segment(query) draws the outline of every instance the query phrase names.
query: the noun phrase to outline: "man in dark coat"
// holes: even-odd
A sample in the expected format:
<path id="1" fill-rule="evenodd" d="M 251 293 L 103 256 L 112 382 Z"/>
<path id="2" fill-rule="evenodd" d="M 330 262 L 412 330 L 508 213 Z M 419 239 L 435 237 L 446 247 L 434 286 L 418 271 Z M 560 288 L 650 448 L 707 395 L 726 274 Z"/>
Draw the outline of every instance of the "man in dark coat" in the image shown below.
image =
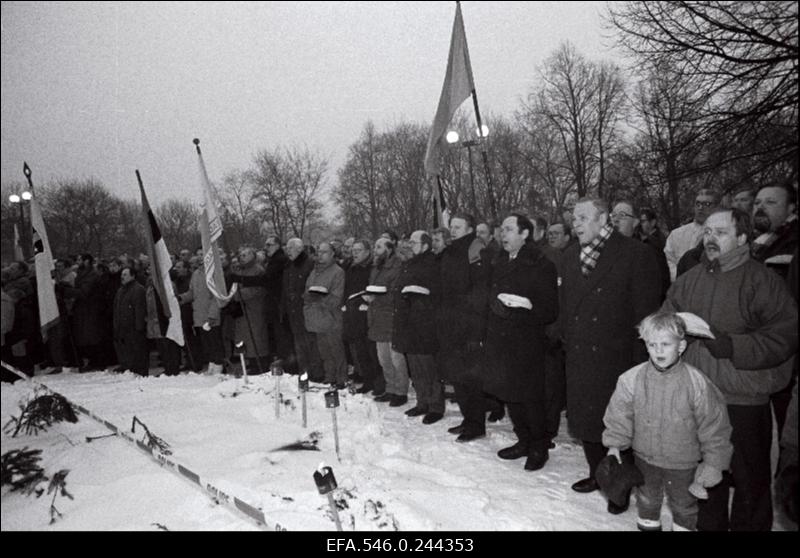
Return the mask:
<path id="1" fill-rule="evenodd" d="M 573 228 L 579 243 L 566 250 L 563 262 L 561 291 L 560 318 L 566 353 L 567 401 L 567 416 L 572 434 L 583 442 L 583 448 L 589 467 L 589 477 L 573 484 L 572 488 L 578 492 L 592 492 L 598 488 L 595 478 L 596 467 L 607 452 L 601 442 L 604 412 L 621 374 L 647 358 L 645 347 L 637 338 L 635 327 L 642 319 L 658 308 L 661 287 L 657 263 L 652 249 L 635 240 L 627 238 L 614 231 L 609 220 L 608 206 L 602 199 L 582 198 L 575 206 Z M 610 502 L 609 511 L 615 514 L 624 511 Z"/>
<path id="2" fill-rule="evenodd" d="M 369 282 L 372 269 L 370 241 L 358 240 L 351 245 L 352 260 L 345 272 L 345 286 L 342 304 L 343 318 L 343 340 L 348 344 L 357 374 L 365 382 L 356 392 L 361 393 L 371 392 L 375 395 L 385 393 L 385 381 L 378 359 L 375 343 L 368 339 L 367 310 L 368 306 L 362 297 Z"/>
<path id="3" fill-rule="evenodd" d="M 266 290 L 266 318 L 268 330 L 270 348 L 273 352 L 271 357 L 288 358 L 292 351 L 293 344 L 291 331 L 287 323 L 281 322 L 280 309 L 280 304 L 282 292 L 282 277 L 289 260 L 281 247 L 281 241 L 279 237 L 273 235 L 266 238 L 265 249 L 267 256 L 264 283 Z"/>
<path id="4" fill-rule="evenodd" d="M 492 269 L 486 342 L 485 390 L 507 404 L 518 442 L 514 445 L 499 451 L 498 456 L 504 459 L 516 459 L 527 455 L 525 470 L 540 470 L 547 460 L 549 440 L 546 432 L 545 373 L 544 359 L 546 346 L 545 325 L 556 320 L 558 313 L 557 271 L 554 264 L 545 257 L 532 241 L 534 225 L 528 218 L 518 214 L 511 214 L 502 224 L 502 242 L 504 250 L 495 261 Z"/>
<path id="5" fill-rule="evenodd" d="M 422 423 L 432 424 L 440 420 L 444 413 L 444 388 L 438 376 L 435 358 L 438 347 L 436 335 L 436 300 L 439 295 L 438 263 L 431 249 L 431 238 L 427 232 L 419 230 L 411 234 L 410 241 L 414 256 L 404 264 L 397 282 L 399 294 L 395 299 L 395 315 L 393 324 L 392 343 L 393 349 L 406 355 L 409 371 L 416 393 L 417 399 L 415 407 L 406 411 L 406 415 L 412 417 L 424 415 Z"/>
<path id="6" fill-rule="evenodd" d="M 306 281 L 314 266 L 314 261 L 306 253 L 302 240 L 298 238 L 293 238 L 286 242 L 287 254 L 290 261 L 284 269 L 282 281 L 282 294 L 281 305 L 283 312 L 288 318 L 294 341 L 295 357 L 289 357 L 287 366 L 291 369 L 296 368 L 299 373 L 307 371 L 311 380 L 321 383 L 324 379 L 324 370 L 317 346 L 316 336 L 306 330 L 303 310 Z"/>
<path id="7" fill-rule="evenodd" d="M 94 268 L 94 257 L 88 253 L 80 256 L 78 269 L 73 288 L 65 288 L 64 293 L 65 299 L 73 299 L 72 312 L 72 332 L 76 348 L 80 359 L 79 366 L 84 370 L 99 369 L 103 366 L 100 345 L 103 334 L 102 305 L 102 292 L 100 286 L 100 275 Z M 87 359 L 87 366 L 83 369 L 83 359 Z"/>
<path id="8" fill-rule="evenodd" d="M 797 193 L 789 184 L 772 184 L 760 188 L 756 194 L 753 209 L 753 219 L 754 239 L 751 246 L 751 256 L 780 275 L 783 279 L 787 278 L 792 260 L 798 245 Z M 770 396 L 778 427 L 778 433 L 783 428 L 793 386 L 797 381 L 796 367 L 792 379 L 786 387 Z"/>
<path id="9" fill-rule="evenodd" d="M 122 284 L 115 297 L 113 322 L 115 345 L 120 364 L 124 370 L 130 370 L 139 375 L 147 376 L 148 372 L 149 356 L 147 345 L 146 331 L 147 309 L 145 288 L 135 280 L 134 270 L 130 267 L 123 267 L 120 277 Z"/>
<path id="10" fill-rule="evenodd" d="M 628 200 L 620 200 L 614 203 L 612 211 L 610 215 L 612 223 L 616 231 L 624 236 L 637 239 L 637 240 L 642 238 L 636 234 L 636 230 L 640 222 L 632 202 Z M 660 279 L 662 302 L 670 285 L 670 276 L 669 267 L 663 249 L 663 244 L 659 244 L 657 240 L 651 236 L 646 238 L 651 242 L 642 242 L 652 248 L 658 264 Z"/>
<path id="11" fill-rule="evenodd" d="M 485 436 L 485 416 L 487 408 L 487 399 L 483 392 L 482 361 L 488 289 L 488 277 L 491 265 L 482 241 L 476 238 L 474 217 L 458 212 L 450 220 L 452 243 L 441 253 L 440 266 L 440 282 L 442 293 L 437 314 L 437 336 L 439 343 L 439 364 L 445 380 L 453 384 L 456 399 L 463 417 L 462 423 L 449 429 L 450 433 L 459 435 L 457 442 L 468 442 Z"/>

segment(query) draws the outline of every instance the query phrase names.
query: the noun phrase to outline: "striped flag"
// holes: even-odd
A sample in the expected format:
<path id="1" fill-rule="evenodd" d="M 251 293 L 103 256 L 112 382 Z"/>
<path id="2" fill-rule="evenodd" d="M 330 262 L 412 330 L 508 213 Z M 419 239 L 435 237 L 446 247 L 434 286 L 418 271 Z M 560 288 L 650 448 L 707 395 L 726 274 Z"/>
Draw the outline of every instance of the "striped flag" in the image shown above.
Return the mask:
<path id="1" fill-rule="evenodd" d="M 18 229 L 16 222 L 13 227 L 14 239 L 14 255 L 15 261 L 24 261 L 24 255 L 23 251 L 20 237 Z"/>
<path id="2" fill-rule="evenodd" d="M 47 342 L 49 329 L 57 324 L 59 320 L 59 312 L 55 294 L 55 267 L 40 207 L 35 197 L 30 199 L 31 222 L 33 234 L 33 247 L 34 253 L 40 323 L 42 339 Z"/>
<path id="3" fill-rule="evenodd" d="M 194 139 L 198 156 L 201 184 L 203 191 L 203 202 L 198 224 L 200 230 L 206 281 L 209 290 L 215 298 L 221 301 L 228 301 L 234 292 L 228 294 L 218 251 L 218 241 L 222 234 L 222 225 L 218 210 L 219 204 L 209 181 L 199 145 L 199 140 Z"/>
<path id="4" fill-rule="evenodd" d="M 440 163 L 440 154 L 444 143 L 448 127 L 456 110 L 474 91 L 474 84 L 461 10 L 458 2 L 452 32 L 450 50 L 445 78 L 438 106 L 428 141 L 424 164 L 427 175 L 439 175 L 441 170 Z"/>
<path id="5" fill-rule="evenodd" d="M 164 315 L 168 318 L 167 330 L 164 336 L 181 346 L 185 345 L 179 303 L 175 294 L 169 272 L 172 265 L 170 255 L 146 196 L 141 178 L 138 170 L 135 170 L 140 190 L 143 215 L 144 219 L 148 254 L 150 261 L 151 278 L 155 290 L 160 301 Z"/>

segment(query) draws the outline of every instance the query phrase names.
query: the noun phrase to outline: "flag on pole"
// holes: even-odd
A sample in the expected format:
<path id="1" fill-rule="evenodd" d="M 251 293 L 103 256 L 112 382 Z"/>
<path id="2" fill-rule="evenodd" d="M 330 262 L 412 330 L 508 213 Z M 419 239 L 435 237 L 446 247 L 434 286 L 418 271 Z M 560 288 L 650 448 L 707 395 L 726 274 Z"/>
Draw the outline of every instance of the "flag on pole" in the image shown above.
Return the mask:
<path id="1" fill-rule="evenodd" d="M 16 222 L 13 226 L 14 240 L 14 255 L 15 261 L 24 261 L 24 255 L 17 225 Z"/>
<path id="2" fill-rule="evenodd" d="M 447 207 L 446 201 L 442 187 L 441 177 L 437 176 L 437 186 L 434 191 L 434 228 L 438 228 L 440 226 L 445 227 L 449 227 L 450 213 Z M 441 226 L 440 223 L 440 218 L 441 220 Z"/>
<path id="3" fill-rule="evenodd" d="M 59 312 L 55 294 L 55 267 L 40 207 L 35 197 L 30 199 L 31 222 L 33 234 L 33 244 L 40 323 L 42 339 L 47 342 L 49 329 L 57 324 L 59 320 Z"/>
<path id="4" fill-rule="evenodd" d="M 227 293 L 222 267 L 218 251 L 218 241 L 222 234 L 222 225 L 218 210 L 219 204 L 210 183 L 199 146 L 199 139 L 194 139 L 198 156 L 201 184 L 203 191 L 203 201 L 198 224 L 200 230 L 204 265 L 207 286 L 214 297 L 221 301 L 228 301 L 234 293 L 233 288 L 231 293 Z"/>
<path id="5" fill-rule="evenodd" d="M 428 141 L 425 158 L 425 170 L 428 175 L 440 175 L 440 156 L 448 126 L 456 110 L 474 92 L 474 83 L 460 7 L 460 3 L 457 2 L 456 14 L 453 26 L 446 74 L 438 106 Z"/>
<path id="6" fill-rule="evenodd" d="M 179 303 L 173 289 L 169 271 L 172 266 L 170 255 L 146 196 L 138 169 L 136 174 L 140 190 L 143 215 L 144 219 L 148 254 L 150 261 L 151 278 L 156 292 L 161 304 L 164 315 L 169 319 L 165 337 L 172 340 L 180 346 L 184 345 L 183 330 Z"/>

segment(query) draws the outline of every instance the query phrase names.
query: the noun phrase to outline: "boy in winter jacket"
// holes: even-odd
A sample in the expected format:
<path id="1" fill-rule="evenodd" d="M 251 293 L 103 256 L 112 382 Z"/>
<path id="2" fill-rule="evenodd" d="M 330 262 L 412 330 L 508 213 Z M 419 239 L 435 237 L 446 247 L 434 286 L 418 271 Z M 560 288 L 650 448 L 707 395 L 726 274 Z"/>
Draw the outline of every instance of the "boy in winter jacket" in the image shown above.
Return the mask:
<path id="1" fill-rule="evenodd" d="M 730 464 L 733 447 L 730 441 L 731 429 L 724 398 L 719 390 L 697 369 L 681 360 L 681 356 L 686 348 L 686 326 L 682 318 L 671 312 L 657 312 L 644 319 L 638 326 L 640 337 L 644 340 L 650 359 L 620 376 L 604 416 L 603 444 L 619 459 L 619 452 L 632 446 L 636 466 L 642 471 L 646 483 L 637 488 L 638 529 L 645 531 L 661 530 L 660 515 L 664 490 L 672 513 L 674 530 L 696 530 L 698 509 L 697 498 L 705 498 L 705 488 L 717 485 Z"/>

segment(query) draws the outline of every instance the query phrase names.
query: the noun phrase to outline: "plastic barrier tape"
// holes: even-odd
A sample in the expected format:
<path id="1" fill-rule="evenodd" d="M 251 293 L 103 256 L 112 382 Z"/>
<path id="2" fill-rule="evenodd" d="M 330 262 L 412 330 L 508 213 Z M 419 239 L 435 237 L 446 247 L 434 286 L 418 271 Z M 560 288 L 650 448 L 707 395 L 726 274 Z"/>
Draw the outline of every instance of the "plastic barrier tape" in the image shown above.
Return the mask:
<path id="1" fill-rule="evenodd" d="M 230 496 L 210 483 L 204 483 L 199 475 L 187 467 L 174 461 L 170 457 L 138 440 L 130 432 L 125 431 L 82 406 L 69 401 L 73 408 L 95 420 L 156 460 L 161 466 L 169 469 L 203 489 L 215 502 L 223 504 L 256 522 L 261 529 L 277 531 L 286 531 L 287 529 L 279 523 L 268 521 L 262 511 L 238 498 Z M 7 363 L 0 361 L 0 365 L 25 380 L 42 387 L 49 392 L 54 394 L 58 393 L 39 381 L 34 379 Z"/>

